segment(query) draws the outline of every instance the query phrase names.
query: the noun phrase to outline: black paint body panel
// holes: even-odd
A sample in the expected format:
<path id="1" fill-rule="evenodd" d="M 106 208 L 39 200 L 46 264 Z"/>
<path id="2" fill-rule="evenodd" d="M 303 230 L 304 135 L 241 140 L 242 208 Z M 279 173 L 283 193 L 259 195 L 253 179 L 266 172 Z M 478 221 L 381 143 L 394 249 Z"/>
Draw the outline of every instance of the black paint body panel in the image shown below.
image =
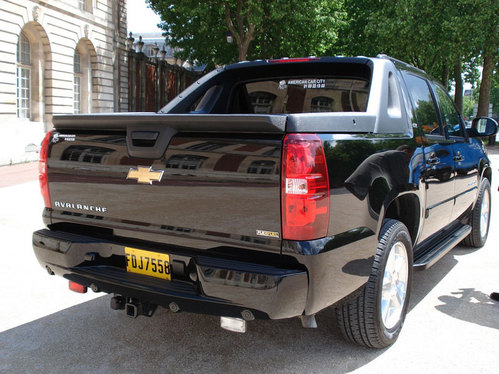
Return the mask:
<path id="1" fill-rule="evenodd" d="M 489 161 L 479 140 L 467 138 L 453 139 L 425 136 L 416 123 L 410 123 L 411 111 L 406 92 L 403 84 L 394 78 L 395 66 L 382 61 L 383 72 L 390 76 L 391 91 L 379 82 L 374 89 L 393 95 L 385 102 L 401 104 L 381 115 L 363 112 L 324 114 L 240 115 L 227 113 L 232 87 L 223 86 L 219 102 L 213 103 L 212 113 L 187 114 L 206 85 L 240 81 L 273 75 L 286 76 L 304 63 L 293 65 L 258 62 L 219 69 L 224 75 L 208 74 L 165 107 L 170 114 L 128 114 L 62 116 L 55 120 L 57 141 L 52 141 L 48 161 L 48 178 L 53 207 L 44 211 L 46 229 L 33 233 L 33 246 L 39 262 L 56 274 L 86 286 L 95 285 L 104 292 L 120 294 L 167 307 L 174 300 L 185 311 L 240 317 L 242 311 L 249 308 L 257 318 L 275 319 L 314 314 L 340 301 L 362 287 L 369 280 L 383 219 L 396 218 L 408 227 L 415 254 L 430 253 L 432 247 L 458 224 L 466 225 L 484 174 L 489 172 Z M 288 132 L 310 132 L 319 135 L 324 148 L 329 178 L 330 217 L 327 237 L 308 241 L 291 241 L 281 239 L 281 165 L 283 138 Z M 174 263 L 171 282 L 126 272 L 124 246 L 168 254 Z M 370 58 L 326 59 L 312 64 L 317 74 L 349 76 L 353 71 L 368 81 L 376 67 Z M 130 171 L 140 167 L 162 174 L 161 179 L 143 183 L 130 177 Z M 401 119 L 397 131 L 380 131 L 394 126 L 398 114 Z M 465 161 L 455 162 L 458 153 Z"/>

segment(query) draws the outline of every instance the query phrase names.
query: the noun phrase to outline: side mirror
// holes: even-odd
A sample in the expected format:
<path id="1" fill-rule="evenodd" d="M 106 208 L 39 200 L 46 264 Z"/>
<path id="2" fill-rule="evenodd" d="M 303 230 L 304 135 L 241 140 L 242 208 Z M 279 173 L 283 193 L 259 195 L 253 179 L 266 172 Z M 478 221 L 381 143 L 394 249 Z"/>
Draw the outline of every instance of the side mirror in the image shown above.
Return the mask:
<path id="1" fill-rule="evenodd" d="M 474 137 L 486 137 L 491 136 L 497 133 L 498 129 L 498 123 L 494 119 L 487 117 L 478 117 L 473 119 L 471 127 L 468 131 L 469 136 Z"/>

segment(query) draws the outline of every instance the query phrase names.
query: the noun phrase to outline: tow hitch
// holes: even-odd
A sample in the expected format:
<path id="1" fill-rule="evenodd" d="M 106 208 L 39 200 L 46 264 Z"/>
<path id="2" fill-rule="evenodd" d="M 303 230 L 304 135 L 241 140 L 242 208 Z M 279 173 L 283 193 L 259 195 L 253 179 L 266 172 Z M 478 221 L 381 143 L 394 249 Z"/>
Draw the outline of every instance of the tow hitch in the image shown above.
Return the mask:
<path id="1" fill-rule="evenodd" d="M 115 295 L 111 300 L 110 305 L 112 310 L 125 310 L 127 316 L 131 318 L 136 318 L 141 315 L 152 317 L 158 305 L 145 302 L 141 302 L 140 300 L 133 298 L 129 298 L 119 295 Z"/>

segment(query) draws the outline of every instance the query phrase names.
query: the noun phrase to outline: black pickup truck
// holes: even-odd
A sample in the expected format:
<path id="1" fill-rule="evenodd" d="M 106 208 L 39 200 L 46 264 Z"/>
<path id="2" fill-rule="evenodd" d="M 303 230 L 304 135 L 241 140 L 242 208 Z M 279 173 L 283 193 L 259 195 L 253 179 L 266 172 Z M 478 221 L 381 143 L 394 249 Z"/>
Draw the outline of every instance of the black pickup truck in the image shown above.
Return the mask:
<path id="1" fill-rule="evenodd" d="M 43 217 L 46 228 L 33 233 L 34 252 L 47 272 L 68 278 L 70 289 L 78 292 L 99 291 L 112 294 L 111 308 L 125 310 L 128 316 L 151 315 L 159 305 L 176 312 L 184 311 L 220 315 L 222 327 L 244 332 L 248 320 L 300 317 L 304 327 L 316 327 L 315 314 L 331 306 L 345 337 L 355 343 L 377 348 L 390 345 L 397 339 L 407 311 L 413 269 L 426 269 L 461 241 L 476 248 L 485 244 L 489 227 L 491 166 L 480 137 L 495 134 L 498 125 L 490 118 L 477 118 L 467 129 L 445 90 L 422 71 L 386 56 L 371 57 L 305 58 L 246 62 L 219 68 L 198 80 L 159 112 L 54 116 L 54 130 L 46 135 L 41 152 L 40 178 L 45 207 Z"/>

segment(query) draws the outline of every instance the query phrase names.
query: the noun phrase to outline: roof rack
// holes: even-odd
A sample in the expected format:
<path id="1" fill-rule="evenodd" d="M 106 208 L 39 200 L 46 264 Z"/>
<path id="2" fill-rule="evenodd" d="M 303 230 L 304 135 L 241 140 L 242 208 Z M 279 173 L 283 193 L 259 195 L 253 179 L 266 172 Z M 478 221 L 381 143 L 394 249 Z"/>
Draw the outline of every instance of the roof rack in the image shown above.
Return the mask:
<path id="1" fill-rule="evenodd" d="M 392 61 L 392 62 L 400 64 L 408 68 L 414 69 L 425 74 L 426 74 L 423 70 L 416 67 L 410 64 L 392 57 L 385 54 L 378 54 L 376 57 L 376 58 L 385 59 Z"/>

